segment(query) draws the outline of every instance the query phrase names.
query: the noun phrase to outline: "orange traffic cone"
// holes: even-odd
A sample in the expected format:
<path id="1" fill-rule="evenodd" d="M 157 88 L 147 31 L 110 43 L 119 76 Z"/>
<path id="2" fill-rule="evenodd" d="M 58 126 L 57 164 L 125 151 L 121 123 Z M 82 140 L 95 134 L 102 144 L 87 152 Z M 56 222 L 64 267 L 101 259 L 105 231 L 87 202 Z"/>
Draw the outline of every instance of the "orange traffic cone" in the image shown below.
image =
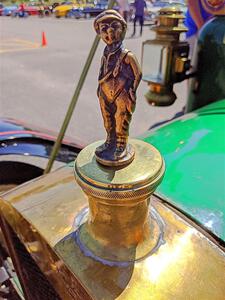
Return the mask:
<path id="1" fill-rule="evenodd" d="M 44 30 L 42 33 L 42 47 L 43 47 L 47 46 L 47 42 Z"/>

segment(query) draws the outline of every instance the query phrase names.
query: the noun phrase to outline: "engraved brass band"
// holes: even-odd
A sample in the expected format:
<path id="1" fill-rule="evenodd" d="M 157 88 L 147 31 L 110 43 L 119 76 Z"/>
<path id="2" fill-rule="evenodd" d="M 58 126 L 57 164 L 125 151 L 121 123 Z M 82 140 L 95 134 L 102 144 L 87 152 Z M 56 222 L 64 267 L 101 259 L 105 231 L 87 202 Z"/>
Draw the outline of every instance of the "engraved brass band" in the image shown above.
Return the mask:
<path id="1" fill-rule="evenodd" d="M 163 176 L 165 168 L 163 159 L 157 149 L 150 145 L 137 140 L 130 140 L 131 143 L 138 153 L 136 154 L 135 161 L 125 168 L 112 168 L 102 167 L 92 158 L 93 150 L 96 146 L 100 145 L 102 141 L 97 142 L 88 146 L 83 150 L 80 153 L 75 163 L 75 171 L 76 179 L 86 193 L 98 198 L 102 201 L 107 198 L 110 203 L 114 203 L 120 205 L 126 198 L 126 202 L 128 205 L 129 199 L 132 201 L 141 197 L 147 197 L 152 193 L 159 184 Z M 145 145 L 140 152 L 141 146 Z M 114 180 L 110 180 L 110 178 L 114 178 Z"/>

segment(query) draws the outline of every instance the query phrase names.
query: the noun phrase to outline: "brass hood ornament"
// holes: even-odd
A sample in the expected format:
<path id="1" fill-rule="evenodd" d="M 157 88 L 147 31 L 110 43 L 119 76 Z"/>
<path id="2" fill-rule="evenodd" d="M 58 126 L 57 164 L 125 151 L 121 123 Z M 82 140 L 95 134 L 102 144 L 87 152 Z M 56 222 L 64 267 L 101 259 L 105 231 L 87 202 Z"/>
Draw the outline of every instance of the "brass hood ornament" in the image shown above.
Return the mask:
<path id="1" fill-rule="evenodd" d="M 107 134 L 106 142 L 99 141 L 89 145 L 80 152 L 75 162 L 75 178 L 88 198 L 89 210 L 86 221 L 78 226 L 76 233 L 76 241 L 82 252 L 97 260 L 104 260 L 104 264 L 125 263 L 140 259 L 149 253 L 157 243 L 159 232 L 152 232 L 152 219 L 149 215 L 150 196 L 162 180 L 165 168 L 160 152 L 152 146 L 140 140 L 130 139 L 128 144 L 129 127 L 136 100 L 136 90 L 142 77 L 139 65 L 134 55 L 122 46 L 122 42 L 126 29 L 126 24 L 123 18 L 114 10 L 106 10 L 95 19 L 94 26 L 96 31 L 107 45 L 104 50 L 99 76 L 98 95 Z"/>
<path id="2" fill-rule="evenodd" d="M 95 20 L 94 27 L 97 33 L 106 44 L 102 58 L 98 83 L 97 95 L 98 95 L 105 128 L 107 133 L 106 141 L 96 149 L 95 154 L 97 161 L 102 164 L 108 166 L 119 166 L 128 164 L 134 159 L 134 150 L 132 146 L 128 144 L 129 126 L 135 107 L 136 101 L 136 91 L 141 79 L 141 70 L 136 58 L 132 52 L 124 48 L 122 42 L 125 36 L 127 25 L 122 16 L 114 10 L 106 10 L 99 15 Z"/>

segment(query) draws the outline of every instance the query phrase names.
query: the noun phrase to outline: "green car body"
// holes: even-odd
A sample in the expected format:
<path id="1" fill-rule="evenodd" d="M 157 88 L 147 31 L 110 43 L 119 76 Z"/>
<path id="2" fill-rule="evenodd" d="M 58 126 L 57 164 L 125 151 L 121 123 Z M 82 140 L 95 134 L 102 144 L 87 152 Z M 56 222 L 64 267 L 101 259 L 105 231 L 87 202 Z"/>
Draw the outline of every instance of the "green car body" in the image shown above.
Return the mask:
<path id="1" fill-rule="evenodd" d="M 211 104 L 160 127 L 160 128 L 148 132 L 139 138 L 153 145 L 160 151 L 164 158 L 166 163 L 166 171 L 164 179 L 158 188 L 156 194 L 176 207 L 184 212 L 190 217 L 202 225 L 221 240 L 225 241 L 225 99 Z"/>

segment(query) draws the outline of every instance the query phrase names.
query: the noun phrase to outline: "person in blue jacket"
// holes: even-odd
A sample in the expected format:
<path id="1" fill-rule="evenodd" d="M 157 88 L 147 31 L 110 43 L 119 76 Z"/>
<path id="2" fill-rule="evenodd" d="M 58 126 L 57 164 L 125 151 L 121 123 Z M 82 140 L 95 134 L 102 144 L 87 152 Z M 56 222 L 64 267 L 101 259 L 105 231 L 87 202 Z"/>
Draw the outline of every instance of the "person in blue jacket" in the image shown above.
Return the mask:
<path id="1" fill-rule="evenodd" d="M 143 28 L 144 20 L 144 14 L 146 6 L 146 2 L 143 0 L 135 0 L 134 5 L 135 11 L 135 15 L 133 23 L 134 24 L 132 38 L 136 33 L 136 22 L 139 21 L 140 27 L 140 35 L 141 37 Z"/>
<path id="2" fill-rule="evenodd" d="M 205 22 L 209 20 L 212 15 L 207 12 L 206 11 L 203 7 L 201 0 L 188 0 L 188 9 L 186 14 L 185 25 L 188 29 L 187 33 L 186 34 L 187 41 L 189 42 L 190 48 L 190 56 L 192 57 L 194 46 L 197 39 L 197 36 L 198 32 Z"/>

